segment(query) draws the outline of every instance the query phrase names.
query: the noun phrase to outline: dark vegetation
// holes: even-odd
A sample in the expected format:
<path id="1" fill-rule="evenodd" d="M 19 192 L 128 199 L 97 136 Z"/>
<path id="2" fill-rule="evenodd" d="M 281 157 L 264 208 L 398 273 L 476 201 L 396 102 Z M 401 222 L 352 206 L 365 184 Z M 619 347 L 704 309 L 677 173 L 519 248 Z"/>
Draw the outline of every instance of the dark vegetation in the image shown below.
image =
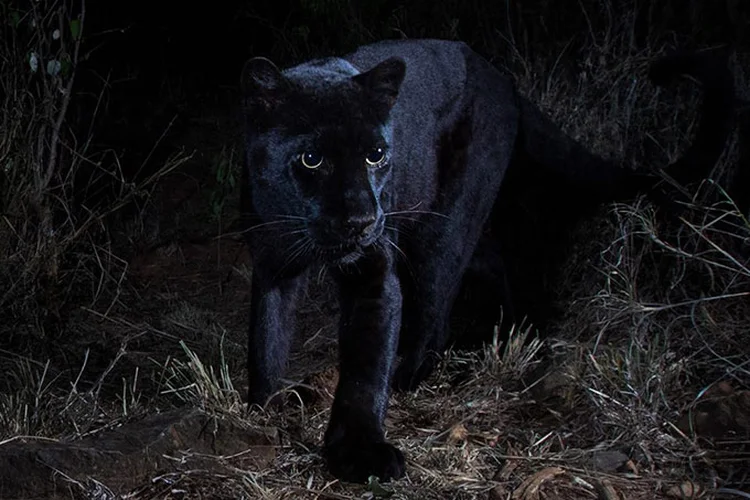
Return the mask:
<path id="1" fill-rule="evenodd" d="M 5 460 L 11 444 L 49 439 L 75 443 L 126 422 L 187 405 L 246 430 L 278 426 L 278 447 L 262 469 L 245 454 L 213 448 L 213 457 L 184 445 L 180 461 L 160 462 L 157 470 L 134 473 L 117 488 L 135 498 L 369 498 L 394 494 L 396 498 L 747 498 L 750 487 L 750 329 L 747 202 L 750 191 L 750 83 L 750 6 L 744 0 L 584 0 L 564 4 L 543 0 L 501 2 L 289 0 L 273 2 L 84 2 L 80 0 L 0 0 L 0 459 Z M 544 289 L 556 312 L 543 326 L 522 322 L 482 351 L 449 353 L 439 372 L 414 394 L 394 395 L 388 433 L 408 454 L 409 476 L 386 489 L 332 483 L 317 453 L 331 391 L 335 309 L 323 286 L 316 287 L 302 313 L 304 330 L 290 379 L 307 381 L 293 392 L 296 405 L 247 418 L 242 405 L 249 264 L 235 228 L 241 149 L 238 139 L 238 76 L 249 56 L 264 55 L 283 66 L 316 56 L 346 53 L 361 43 L 397 37 L 461 39 L 516 79 L 518 86 L 570 133 L 596 152 L 632 164 L 663 165 L 680 154 L 694 132 L 699 94 L 691 83 L 658 92 L 645 78 L 649 61 L 671 50 L 725 47 L 737 79 L 737 128 L 709 183 L 693 187 L 679 212 L 667 215 L 644 199 L 604 208 L 569 230 L 568 252 L 554 263 L 562 269 Z M 539 200 L 564 204 L 553 182 L 539 182 L 518 196 L 520 232 L 546 210 L 519 211 Z M 97 475 L 86 472 L 59 476 L 54 494 L 67 498 L 89 498 Z M 0 464 L 0 498 L 53 495 L 40 484 L 20 488 Z M 534 251 L 545 251 L 545 235 L 520 233 Z M 601 453 L 623 456 L 613 468 L 601 464 Z M 467 297 L 468 301 L 493 308 L 492 297 Z M 473 319 L 458 317 L 457 331 Z"/>

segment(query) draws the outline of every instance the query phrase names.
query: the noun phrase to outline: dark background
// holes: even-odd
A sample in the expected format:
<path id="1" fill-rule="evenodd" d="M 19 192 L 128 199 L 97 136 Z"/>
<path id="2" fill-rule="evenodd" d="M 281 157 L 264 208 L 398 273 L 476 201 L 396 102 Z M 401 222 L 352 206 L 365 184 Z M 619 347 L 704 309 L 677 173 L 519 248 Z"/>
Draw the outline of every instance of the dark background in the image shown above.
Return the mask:
<path id="1" fill-rule="evenodd" d="M 97 137 L 99 143 L 126 152 L 134 163 L 173 118 L 178 117 L 172 133 L 178 133 L 188 117 L 203 113 L 209 107 L 223 106 L 229 112 L 237 105 L 236 87 L 243 62 L 251 56 L 267 56 L 283 67 L 314 56 L 344 54 L 359 45 L 386 38 L 419 37 L 461 39 L 499 66 L 517 64 L 519 60 L 548 60 L 549 65 L 560 64 L 574 72 L 587 62 L 580 57 L 583 46 L 608 43 L 615 38 L 629 44 L 633 54 L 653 45 L 687 48 L 727 45 L 737 48 L 746 46 L 750 5 L 744 1 L 716 1 L 660 0 L 552 2 L 548 0 L 468 1 L 427 1 L 397 2 L 386 0 L 362 2 L 339 0 L 220 1 L 195 3 L 171 1 L 88 2 L 85 31 L 87 57 L 80 69 L 78 87 L 80 93 L 95 95 L 107 76 L 107 113 L 99 118 Z M 636 27 L 628 34 L 616 31 L 619 23 Z M 86 99 L 78 101 L 84 110 L 80 118 L 86 119 Z"/>

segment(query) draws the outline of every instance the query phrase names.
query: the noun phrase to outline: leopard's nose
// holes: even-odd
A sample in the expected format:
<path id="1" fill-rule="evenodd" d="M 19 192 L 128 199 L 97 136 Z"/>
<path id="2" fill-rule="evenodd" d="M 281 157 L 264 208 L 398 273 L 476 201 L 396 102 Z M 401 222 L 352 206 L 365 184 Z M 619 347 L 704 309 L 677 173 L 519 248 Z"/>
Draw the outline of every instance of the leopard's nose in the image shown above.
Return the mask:
<path id="1" fill-rule="evenodd" d="M 376 216 L 356 216 L 354 217 L 349 217 L 344 224 L 344 229 L 348 236 L 354 238 L 366 238 L 372 236 L 378 228 L 378 222 Z"/>

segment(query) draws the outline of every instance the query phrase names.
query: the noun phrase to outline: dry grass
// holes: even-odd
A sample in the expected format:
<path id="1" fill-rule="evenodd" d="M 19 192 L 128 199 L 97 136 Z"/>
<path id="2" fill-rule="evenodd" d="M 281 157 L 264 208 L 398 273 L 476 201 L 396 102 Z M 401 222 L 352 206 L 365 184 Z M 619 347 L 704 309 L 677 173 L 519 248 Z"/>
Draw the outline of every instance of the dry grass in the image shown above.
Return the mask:
<path id="1" fill-rule="evenodd" d="M 6 2 L 0 3 L 4 43 L 0 45 L 0 115 L 3 121 L 0 127 L 0 327 L 0 370 L 9 375 L 0 382 L 0 425 L 2 436 L 82 434 L 91 426 L 100 426 L 103 408 L 98 400 L 109 375 L 126 351 L 127 338 L 118 350 L 115 343 L 113 359 L 93 360 L 99 371 L 93 380 L 83 376 L 92 361 L 84 339 L 72 339 L 66 347 L 75 348 L 81 340 L 80 366 L 69 360 L 67 370 L 49 362 L 54 353 L 59 358 L 67 319 L 81 306 L 108 313 L 119 301 L 128 275 L 128 263 L 121 255 L 125 249 L 116 248 L 108 226 L 125 206 L 147 197 L 158 181 L 186 161 L 184 153 L 176 152 L 162 168 L 135 184 L 126 180 L 119 159 L 110 151 L 94 151 L 92 126 L 104 105 L 105 89 L 98 97 L 89 123 L 73 123 L 70 116 L 76 94 L 76 76 L 86 55 L 81 48 L 86 26 L 86 2 L 63 2 L 42 0 L 23 5 Z M 115 194 L 108 197 L 100 192 L 105 186 Z M 111 416 L 113 402 L 106 402 L 106 414 Z M 88 131 L 85 137 L 75 137 L 80 130 Z"/>
<path id="2" fill-rule="evenodd" d="M 87 125 L 70 123 L 69 114 L 79 64 L 86 56 L 81 51 L 81 41 L 84 36 L 86 1 L 68 3 L 51 1 L 32 2 L 26 9 L 3 3 L 3 19 L 9 19 L 7 43 L 0 47 L 3 131 L 0 141 L 0 291 L 0 315 L 11 320 L 1 326 L 4 346 L 31 344 L 33 339 L 52 340 L 58 335 L 70 307 L 85 302 L 91 307 L 109 309 L 117 300 L 127 273 L 127 263 L 113 247 L 107 224 L 120 210 L 147 194 L 158 180 L 185 162 L 185 155 L 178 152 L 157 172 L 136 184 L 125 178 L 118 158 L 109 151 L 92 151 L 92 135 L 76 138 L 76 131 Z M 90 121 L 95 122 L 104 98 L 102 91 Z M 106 187 L 117 194 L 108 197 L 96 191 Z"/>

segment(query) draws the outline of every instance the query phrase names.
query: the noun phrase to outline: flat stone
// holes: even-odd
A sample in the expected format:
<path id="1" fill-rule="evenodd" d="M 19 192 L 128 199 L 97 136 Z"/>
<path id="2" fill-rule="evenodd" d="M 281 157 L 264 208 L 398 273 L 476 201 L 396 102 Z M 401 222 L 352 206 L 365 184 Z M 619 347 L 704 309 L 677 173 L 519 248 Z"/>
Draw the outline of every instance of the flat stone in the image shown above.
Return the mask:
<path id="1" fill-rule="evenodd" d="M 601 472 L 613 473 L 619 471 L 628 461 L 630 457 L 624 453 L 616 450 L 596 450 L 592 452 L 590 459 L 587 461 L 587 465 L 592 469 Z"/>
<path id="2" fill-rule="evenodd" d="M 228 420 L 215 418 L 197 410 L 177 410 L 151 416 L 90 437 L 69 443 L 32 440 L 16 440 L 0 445 L 0 498 L 70 498 L 71 480 L 86 484 L 92 479 L 101 482 L 116 494 L 122 494 L 159 472 L 172 471 L 188 464 L 194 466 L 199 462 L 201 467 L 221 469 L 223 465 L 218 458 L 243 453 L 243 467 L 253 466 L 261 469 L 275 458 L 278 433 L 275 428 L 261 429 L 249 429 Z"/>

